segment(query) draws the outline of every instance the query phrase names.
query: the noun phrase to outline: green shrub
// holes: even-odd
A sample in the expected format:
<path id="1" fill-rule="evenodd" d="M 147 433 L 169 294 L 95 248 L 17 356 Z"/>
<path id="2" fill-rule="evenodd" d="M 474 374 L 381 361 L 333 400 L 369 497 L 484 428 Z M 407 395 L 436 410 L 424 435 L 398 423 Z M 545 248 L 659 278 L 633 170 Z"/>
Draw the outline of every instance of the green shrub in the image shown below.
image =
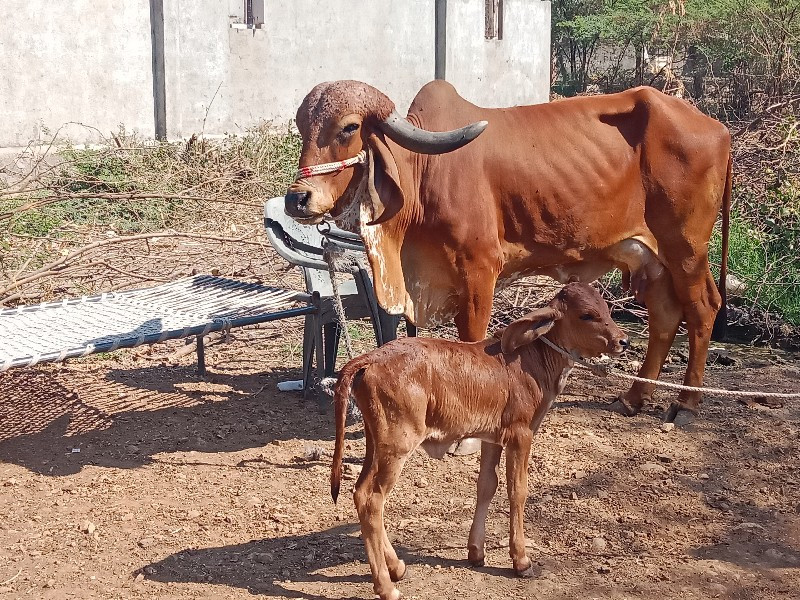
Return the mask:
<path id="1" fill-rule="evenodd" d="M 739 214 L 732 214 L 730 236 L 728 265 L 731 273 L 747 285 L 743 295 L 744 299 L 766 310 L 775 311 L 792 324 L 800 324 L 800 260 L 796 252 L 798 241 L 797 231 L 778 227 L 771 231 L 764 227 L 758 229 L 758 222 Z M 720 264 L 721 233 L 717 228 L 711 240 L 710 253 L 712 262 Z"/>

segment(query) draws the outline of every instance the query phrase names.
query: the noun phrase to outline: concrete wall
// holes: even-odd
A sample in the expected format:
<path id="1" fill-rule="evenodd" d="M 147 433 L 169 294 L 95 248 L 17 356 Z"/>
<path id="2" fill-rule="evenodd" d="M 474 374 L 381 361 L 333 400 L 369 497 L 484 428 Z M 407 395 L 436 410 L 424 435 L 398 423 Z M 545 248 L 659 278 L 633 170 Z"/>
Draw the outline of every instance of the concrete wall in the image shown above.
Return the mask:
<path id="1" fill-rule="evenodd" d="M 434 0 L 320 0 L 265 1 L 265 22 L 261 30 L 230 27 L 243 18 L 243 0 L 164 0 L 164 38 L 167 134 L 171 140 L 196 133 L 217 134 L 237 132 L 266 118 L 281 126 L 291 120 L 304 95 L 318 82 L 335 79 L 361 79 L 385 91 L 404 112 L 418 89 L 434 77 Z M 21 146 L 70 121 L 79 121 L 95 127 L 106 136 L 121 123 L 148 136 L 153 136 L 153 96 L 149 0 L 122 0 L 51 2 L 40 0 L 1 0 L 0 13 L 0 146 Z M 491 107 L 547 101 L 549 84 L 550 3 L 537 0 L 505 0 L 503 41 L 484 39 L 484 3 L 480 0 L 448 0 L 446 76 L 468 100 Z M 68 132 L 75 143 L 96 141 L 100 134 L 90 129 L 70 127 Z"/>
<path id="2" fill-rule="evenodd" d="M 365 0 L 266 2 L 265 26 L 260 29 L 231 29 L 228 18 L 220 19 L 213 9 L 218 0 L 172 0 L 166 14 L 167 99 L 167 126 L 170 137 L 182 137 L 201 130 L 208 106 L 205 132 L 229 132 L 264 119 L 283 124 L 293 117 L 303 97 L 320 81 L 340 79 L 358 79 L 376 85 L 405 110 L 418 89 L 434 76 L 433 0 L 412 0 L 389 2 Z M 428 19 L 411 20 L 411 15 L 431 15 Z M 196 26 L 190 28 L 180 26 L 185 18 Z"/>
<path id="3" fill-rule="evenodd" d="M 550 3 L 533 0 L 504 0 L 503 39 L 486 40 L 484 35 L 485 25 L 484 3 L 479 0 L 447 0 L 447 50 L 446 77 L 467 100 L 484 107 L 499 107 L 546 102 L 549 96 L 550 80 Z"/>
<path id="4" fill-rule="evenodd" d="M 0 147 L 22 146 L 31 141 L 48 138 L 47 129 L 52 132 L 70 122 L 81 122 L 99 129 L 106 135 L 120 124 L 153 135 L 153 105 L 149 11 L 148 0 L 103 0 L 102 4 L 92 0 L 70 0 L 64 3 L 41 0 L 1 0 L 0 5 Z M 61 132 L 80 141 L 95 138 L 97 133 L 76 125 L 67 125 Z"/>

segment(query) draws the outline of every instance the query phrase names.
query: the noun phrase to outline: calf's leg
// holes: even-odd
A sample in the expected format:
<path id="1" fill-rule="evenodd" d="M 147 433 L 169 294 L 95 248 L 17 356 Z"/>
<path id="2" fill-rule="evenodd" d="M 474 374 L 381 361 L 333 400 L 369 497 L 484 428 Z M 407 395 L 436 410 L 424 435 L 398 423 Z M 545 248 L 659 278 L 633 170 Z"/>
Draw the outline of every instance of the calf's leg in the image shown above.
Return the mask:
<path id="1" fill-rule="evenodd" d="M 355 487 L 354 496 L 358 511 L 358 503 L 367 501 L 365 499 L 371 492 L 377 468 L 373 468 L 374 456 L 374 444 L 372 434 L 368 433 L 366 436 L 366 451 L 363 466 Z M 405 574 L 406 567 L 404 562 L 398 559 L 394 550 L 385 533 L 385 528 L 383 541 L 384 549 L 384 555 L 392 581 L 399 581 Z M 362 498 L 356 500 L 356 493 L 361 490 Z"/>
<path id="2" fill-rule="evenodd" d="M 384 524 L 384 506 L 386 498 L 394 486 L 409 453 L 388 453 L 380 456 L 375 454 L 369 464 L 370 472 L 357 482 L 354 494 L 354 500 L 361 525 L 361 531 L 367 557 L 372 574 L 374 590 L 381 600 L 397 600 L 401 595 L 392 582 L 400 579 L 405 573 L 405 563 L 398 558 L 388 538 Z M 377 445 L 375 440 L 369 441 L 372 433 L 368 432 L 368 446 L 374 449 Z M 382 450 L 387 450 L 386 445 L 382 445 Z"/>
<path id="3" fill-rule="evenodd" d="M 526 426 L 516 426 L 506 447 L 506 471 L 510 510 L 510 522 L 509 551 L 514 569 L 517 575 L 523 577 L 534 577 L 532 563 L 525 551 L 524 518 L 524 510 L 528 492 L 528 466 L 532 437 L 530 429 Z"/>
<path id="4" fill-rule="evenodd" d="M 477 502 L 472 524 L 469 535 L 468 546 L 468 561 L 475 566 L 483 566 L 485 557 L 485 526 L 490 504 L 496 492 L 498 484 L 498 468 L 502 452 L 502 446 L 483 441 L 481 446 L 480 469 L 477 484 Z"/>

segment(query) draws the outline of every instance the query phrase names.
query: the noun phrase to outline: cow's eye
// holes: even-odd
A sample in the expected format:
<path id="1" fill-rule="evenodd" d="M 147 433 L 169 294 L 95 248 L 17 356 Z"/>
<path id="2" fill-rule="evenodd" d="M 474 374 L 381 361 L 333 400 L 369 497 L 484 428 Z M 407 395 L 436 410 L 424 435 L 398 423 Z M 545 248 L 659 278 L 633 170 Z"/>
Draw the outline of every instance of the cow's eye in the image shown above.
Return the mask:
<path id="1" fill-rule="evenodd" d="M 587 321 L 593 320 L 595 318 L 593 314 L 589 313 L 586 313 L 580 316 L 581 321 L 582 320 Z"/>
<path id="2" fill-rule="evenodd" d="M 353 123 L 346 125 L 342 130 L 342 131 L 345 135 L 349 135 L 353 133 L 359 129 L 360 125 L 357 123 Z"/>

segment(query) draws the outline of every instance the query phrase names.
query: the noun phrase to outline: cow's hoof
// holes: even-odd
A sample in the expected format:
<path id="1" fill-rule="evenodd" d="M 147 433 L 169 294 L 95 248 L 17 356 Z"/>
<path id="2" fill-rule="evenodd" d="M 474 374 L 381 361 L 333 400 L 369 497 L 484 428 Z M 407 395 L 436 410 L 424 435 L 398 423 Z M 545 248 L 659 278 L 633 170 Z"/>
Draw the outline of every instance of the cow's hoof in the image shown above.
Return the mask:
<path id="1" fill-rule="evenodd" d="M 398 560 L 398 561 L 394 568 L 389 568 L 390 579 L 394 582 L 398 582 L 402 580 L 405 576 L 407 572 L 407 567 L 403 560 Z"/>
<path id="2" fill-rule="evenodd" d="M 483 546 L 479 547 L 476 545 L 469 545 L 468 548 L 468 562 L 471 566 L 476 567 L 483 567 L 485 563 L 485 554 Z"/>
<path id="3" fill-rule="evenodd" d="M 634 407 L 629 404 L 622 398 L 617 398 L 609 407 L 610 411 L 630 417 L 635 416 L 640 412 L 641 408 Z"/>
<path id="4" fill-rule="evenodd" d="M 536 575 L 534 571 L 534 565 L 529 559 L 527 568 L 519 570 L 515 568 L 515 573 L 517 577 L 524 578 L 534 578 Z"/>
<path id="5" fill-rule="evenodd" d="M 666 411 L 664 417 L 664 422 L 669 423 L 674 423 L 676 427 L 684 427 L 693 423 L 696 419 L 698 415 L 696 411 L 685 406 L 677 402 L 673 402 Z"/>
<path id="6" fill-rule="evenodd" d="M 481 447 L 481 440 L 476 438 L 466 438 L 454 443 L 448 448 L 447 453 L 454 456 L 464 456 L 477 453 Z"/>

